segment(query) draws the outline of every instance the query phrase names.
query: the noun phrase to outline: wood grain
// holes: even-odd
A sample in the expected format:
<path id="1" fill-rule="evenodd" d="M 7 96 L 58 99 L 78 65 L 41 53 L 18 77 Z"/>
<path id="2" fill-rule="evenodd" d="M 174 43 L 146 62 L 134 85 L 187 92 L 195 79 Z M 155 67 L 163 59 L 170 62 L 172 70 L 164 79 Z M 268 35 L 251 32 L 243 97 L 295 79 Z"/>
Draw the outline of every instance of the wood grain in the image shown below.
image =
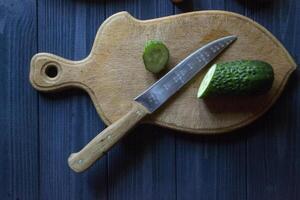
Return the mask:
<path id="1" fill-rule="evenodd" d="M 12 3 L 11 1 L 0 1 L 0 90 L 1 88 L 0 102 L 0 199 L 38 199 L 39 195 L 39 177 L 37 173 L 39 170 L 39 159 L 38 148 L 39 144 L 38 137 L 38 122 L 37 95 L 26 80 L 28 77 L 29 70 L 27 66 L 30 62 L 30 57 L 37 52 L 37 39 L 36 41 L 37 30 L 35 16 L 36 7 L 35 1 L 29 0 L 16 0 Z"/>
<path id="2" fill-rule="evenodd" d="M 224 98 L 206 101 L 195 99 L 199 84 L 204 74 L 204 70 L 174 97 L 146 121 L 170 128 L 197 133 L 215 133 L 231 131 L 251 123 L 269 109 L 281 93 L 291 72 L 295 69 L 296 65 L 286 50 L 266 29 L 247 18 L 237 14 L 219 11 L 203 11 L 145 21 L 137 20 L 125 12 L 118 13 L 106 20 L 100 28 L 89 56 L 81 61 L 71 61 L 49 54 L 37 54 L 32 58 L 30 79 L 32 84 L 36 89 L 48 92 L 70 87 L 80 87 L 89 93 L 101 118 L 109 125 L 129 111 L 130 107 L 130 100 L 158 79 L 144 69 L 141 54 L 145 41 L 152 39 L 159 39 L 165 42 L 169 48 L 171 56 L 170 61 L 170 68 L 194 50 L 214 39 L 231 34 L 237 35 L 239 39 L 223 54 L 218 58 L 216 62 L 241 59 L 257 59 L 266 61 L 273 65 L 276 79 L 270 92 L 261 96 Z M 57 65 L 58 71 L 58 76 L 52 80 L 44 72 L 48 64 Z"/>

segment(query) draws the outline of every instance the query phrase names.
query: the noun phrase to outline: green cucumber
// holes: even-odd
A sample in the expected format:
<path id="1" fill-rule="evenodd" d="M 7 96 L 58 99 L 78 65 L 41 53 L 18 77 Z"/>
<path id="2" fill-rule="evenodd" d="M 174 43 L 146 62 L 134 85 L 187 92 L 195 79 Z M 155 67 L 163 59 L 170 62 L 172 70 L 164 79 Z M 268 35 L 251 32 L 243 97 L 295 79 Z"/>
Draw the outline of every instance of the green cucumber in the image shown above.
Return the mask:
<path id="1" fill-rule="evenodd" d="M 143 58 L 144 64 L 146 69 L 151 72 L 154 73 L 158 73 L 165 69 L 167 62 L 168 64 L 169 56 L 169 51 L 167 47 L 160 41 L 155 40 L 151 40 L 147 42 L 144 49 Z"/>
<path id="2" fill-rule="evenodd" d="M 273 69 L 271 65 L 263 61 L 253 60 L 242 60 L 238 61 L 234 61 L 216 64 L 213 65 L 208 71 L 204 77 L 200 85 L 197 96 L 199 98 L 203 98 L 213 96 L 220 96 L 224 95 L 229 96 L 248 95 L 261 94 L 267 92 L 272 86 L 274 78 L 274 74 Z"/>

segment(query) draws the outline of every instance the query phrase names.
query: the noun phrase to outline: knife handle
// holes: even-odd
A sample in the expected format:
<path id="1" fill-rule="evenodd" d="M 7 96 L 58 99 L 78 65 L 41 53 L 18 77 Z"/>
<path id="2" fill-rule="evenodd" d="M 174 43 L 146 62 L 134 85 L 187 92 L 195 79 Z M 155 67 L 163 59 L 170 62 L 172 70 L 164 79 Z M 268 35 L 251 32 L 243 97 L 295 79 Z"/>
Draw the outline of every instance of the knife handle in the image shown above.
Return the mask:
<path id="1" fill-rule="evenodd" d="M 91 166 L 95 161 L 101 157 L 129 131 L 133 127 L 143 118 L 150 113 L 145 107 L 138 103 L 134 101 L 133 103 L 132 109 L 124 116 L 109 126 L 101 132 L 92 140 L 80 151 L 76 153 L 73 153 L 69 156 L 68 161 L 70 168 L 76 172 L 81 172 L 85 170 Z"/>

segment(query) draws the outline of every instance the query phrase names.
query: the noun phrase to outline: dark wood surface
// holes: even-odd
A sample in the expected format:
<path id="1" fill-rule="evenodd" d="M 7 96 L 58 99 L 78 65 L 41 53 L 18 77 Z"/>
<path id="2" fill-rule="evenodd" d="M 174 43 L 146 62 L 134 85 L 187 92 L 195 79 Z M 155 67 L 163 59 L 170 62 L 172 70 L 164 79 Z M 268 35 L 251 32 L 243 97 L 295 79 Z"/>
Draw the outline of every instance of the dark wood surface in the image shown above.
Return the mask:
<path id="1" fill-rule="evenodd" d="M 119 11 L 126 10 L 136 17 L 142 19 L 147 19 L 195 10 L 219 9 L 237 12 L 258 21 L 274 34 L 284 44 L 299 65 L 300 47 L 300 0 L 184 0 L 183 4 L 175 6 L 168 0 L 91 0 L 0 0 L 0 86 L 1 90 L 0 103 L 0 199 L 28 200 L 41 199 L 129 199 L 176 199 L 239 200 L 243 199 L 252 200 L 300 200 L 300 73 L 298 68 L 290 79 L 286 89 L 280 98 L 269 112 L 253 124 L 230 134 L 215 136 L 207 136 L 185 135 L 179 132 L 149 125 L 139 126 L 86 173 L 77 174 L 68 169 L 67 160 L 69 154 L 79 149 L 105 127 L 99 118 L 87 94 L 77 90 L 67 91 L 57 94 L 44 94 L 36 92 L 30 85 L 28 80 L 30 59 L 35 53 L 44 51 L 53 53 L 67 58 L 79 60 L 88 55 L 98 27 L 107 17 Z"/>

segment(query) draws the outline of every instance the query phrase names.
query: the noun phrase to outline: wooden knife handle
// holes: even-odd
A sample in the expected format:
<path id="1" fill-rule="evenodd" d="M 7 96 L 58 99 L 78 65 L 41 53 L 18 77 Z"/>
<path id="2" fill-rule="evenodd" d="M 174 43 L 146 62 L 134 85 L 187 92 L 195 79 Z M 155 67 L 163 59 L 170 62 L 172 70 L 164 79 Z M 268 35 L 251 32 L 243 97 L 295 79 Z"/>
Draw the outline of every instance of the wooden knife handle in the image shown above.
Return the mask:
<path id="1" fill-rule="evenodd" d="M 100 133 L 81 150 L 77 153 L 73 153 L 69 156 L 68 163 L 71 169 L 72 169 L 76 172 L 81 172 L 85 170 L 91 166 L 95 161 L 101 157 L 115 144 L 134 126 L 144 117 L 150 112 L 143 106 L 137 102 L 133 102 L 133 106 L 131 110 L 124 116 L 109 126 Z"/>

